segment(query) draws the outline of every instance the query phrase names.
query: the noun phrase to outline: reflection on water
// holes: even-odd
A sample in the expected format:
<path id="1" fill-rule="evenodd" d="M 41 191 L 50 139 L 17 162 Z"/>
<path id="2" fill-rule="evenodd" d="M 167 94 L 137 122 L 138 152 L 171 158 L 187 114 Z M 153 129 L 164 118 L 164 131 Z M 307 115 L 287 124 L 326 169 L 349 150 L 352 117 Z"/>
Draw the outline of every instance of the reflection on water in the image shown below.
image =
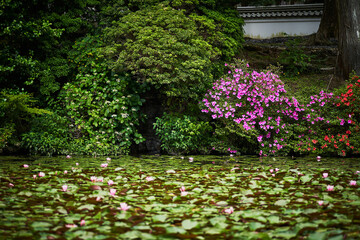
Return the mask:
<path id="1" fill-rule="evenodd" d="M 312 168 L 360 170 L 360 158 L 331 158 L 323 157 L 319 162 L 315 156 L 308 156 L 294 159 L 287 157 L 276 157 L 260 158 L 257 156 L 219 156 L 199 155 L 193 156 L 193 161 L 189 162 L 189 156 L 169 156 L 143 155 L 141 156 L 116 156 L 111 158 L 111 162 L 106 160 L 107 157 L 93 157 L 75 156 L 68 160 L 65 156 L 50 157 L 36 156 L 27 157 L 9 156 L 0 156 L 0 168 L 2 171 L 10 168 L 17 168 L 25 164 L 48 166 L 57 167 L 60 169 L 68 169 L 79 163 L 79 167 L 86 168 L 98 167 L 103 163 L 108 163 L 112 167 L 133 168 L 141 170 L 151 170 L 153 171 L 167 169 L 202 168 L 207 169 L 215 166 L 219 167 L 224 166 L 230 167 L 234 166 L 243 167 L 270 166 L 280 168 L 298 168 L 307 169 Z"/>

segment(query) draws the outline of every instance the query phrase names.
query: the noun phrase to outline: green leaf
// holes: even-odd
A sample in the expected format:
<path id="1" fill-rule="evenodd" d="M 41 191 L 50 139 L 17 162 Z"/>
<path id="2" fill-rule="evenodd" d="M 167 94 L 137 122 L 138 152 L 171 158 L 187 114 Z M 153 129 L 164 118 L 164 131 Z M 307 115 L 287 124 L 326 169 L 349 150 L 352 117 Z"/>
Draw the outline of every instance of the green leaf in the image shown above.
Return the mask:
<path id="1" fill-rule="evenodd" d="M 193 228 L 195 228 L 199 226 L 199 223 L 197 221 L 189 220 L 191 219 L 187 219 L 183 221 L 182 222 L 182 227 L 187 230 L 189 230 Z"/>

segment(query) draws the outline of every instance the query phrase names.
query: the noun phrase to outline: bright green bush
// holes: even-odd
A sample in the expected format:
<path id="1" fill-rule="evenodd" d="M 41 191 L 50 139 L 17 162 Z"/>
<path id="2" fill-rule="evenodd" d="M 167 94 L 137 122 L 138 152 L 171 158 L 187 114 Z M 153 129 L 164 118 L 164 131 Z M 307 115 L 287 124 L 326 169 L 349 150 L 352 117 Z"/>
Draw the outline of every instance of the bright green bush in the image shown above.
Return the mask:
<path id="1" fill-rule="evenodd" d="M 140 108 L 143 102 L 139 94 L 143 91 L 143 87 L 124 75 L 120 75 L 116 74 L 108 68 L 103 59 L 98 53 L 98 49 L 102 44 L 100 38 L 94 37 L 86 37 L 83 41 L 79 42 L 74 46 L 73 59 L 79 71 L 74 80 L 68 83 L 64 86 L 61 98 L 66 109 L 66 114 L 71 120 L 70 131 L 73 135 L 73 138 L 81 139 L 86 145 L 85 147 L 89 154 L 97 155 L 102 154 L 125 154 L 129 153 L 132 143 L 139 143 L 145 139 L 137 132 L 137 127 L 140 123 Z"/>
<path id="2" fill-rule="evenodd" d="M 161 141 L 161 146 L 163 150 L 169 153 L 174 154 L 184 154 L 194 152 L 200 153 L 204 153 L 209 152 L 209 139 L 212 128 L 210 126 L 208 122 L 199 121 L 196 118 L 184 115 L 180 117 L 165 113 L 161 118 L 157 118 L 156 123 L 154 123 L 154 128 Z"/>

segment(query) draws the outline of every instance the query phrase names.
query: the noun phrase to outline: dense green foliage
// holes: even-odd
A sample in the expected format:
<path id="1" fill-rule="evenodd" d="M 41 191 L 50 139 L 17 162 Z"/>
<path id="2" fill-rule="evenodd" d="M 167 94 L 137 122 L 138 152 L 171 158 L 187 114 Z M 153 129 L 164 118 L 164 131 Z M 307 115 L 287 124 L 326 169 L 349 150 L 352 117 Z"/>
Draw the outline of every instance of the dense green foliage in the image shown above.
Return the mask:
<path id="1" fill-rule="evenodd" d="M 179 117 L 171 115 L 165 113 L 161 118 L 157 118 L 154 128 L 162 143 L 162 149 L 169 153 L 174 154 L 202 153 L 208 153 L 210 149 L 209 150 L 210 138 L 210 133 L 212 129 L 207 121 L 205 122 L 197 120 L 193 117 L 190 117 L 186 115 Z"/>

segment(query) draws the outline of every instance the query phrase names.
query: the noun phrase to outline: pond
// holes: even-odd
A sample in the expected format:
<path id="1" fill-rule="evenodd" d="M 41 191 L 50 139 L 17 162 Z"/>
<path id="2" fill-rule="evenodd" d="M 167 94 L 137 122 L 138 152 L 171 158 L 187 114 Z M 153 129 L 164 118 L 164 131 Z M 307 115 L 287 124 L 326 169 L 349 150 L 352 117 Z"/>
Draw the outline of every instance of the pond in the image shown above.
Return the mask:
<path id="1" fill-rule="evenodd" d="M 360 159 L 326 158 L 317 159 L 316 156 L 295 159 L 275 157 L 263 158 L 252 156 L 133 156 L 87 158 L 83 157 L 1 157 L 0 176 L 0 235 L 8 239 L 317 239 L 360 239 Z"/>

